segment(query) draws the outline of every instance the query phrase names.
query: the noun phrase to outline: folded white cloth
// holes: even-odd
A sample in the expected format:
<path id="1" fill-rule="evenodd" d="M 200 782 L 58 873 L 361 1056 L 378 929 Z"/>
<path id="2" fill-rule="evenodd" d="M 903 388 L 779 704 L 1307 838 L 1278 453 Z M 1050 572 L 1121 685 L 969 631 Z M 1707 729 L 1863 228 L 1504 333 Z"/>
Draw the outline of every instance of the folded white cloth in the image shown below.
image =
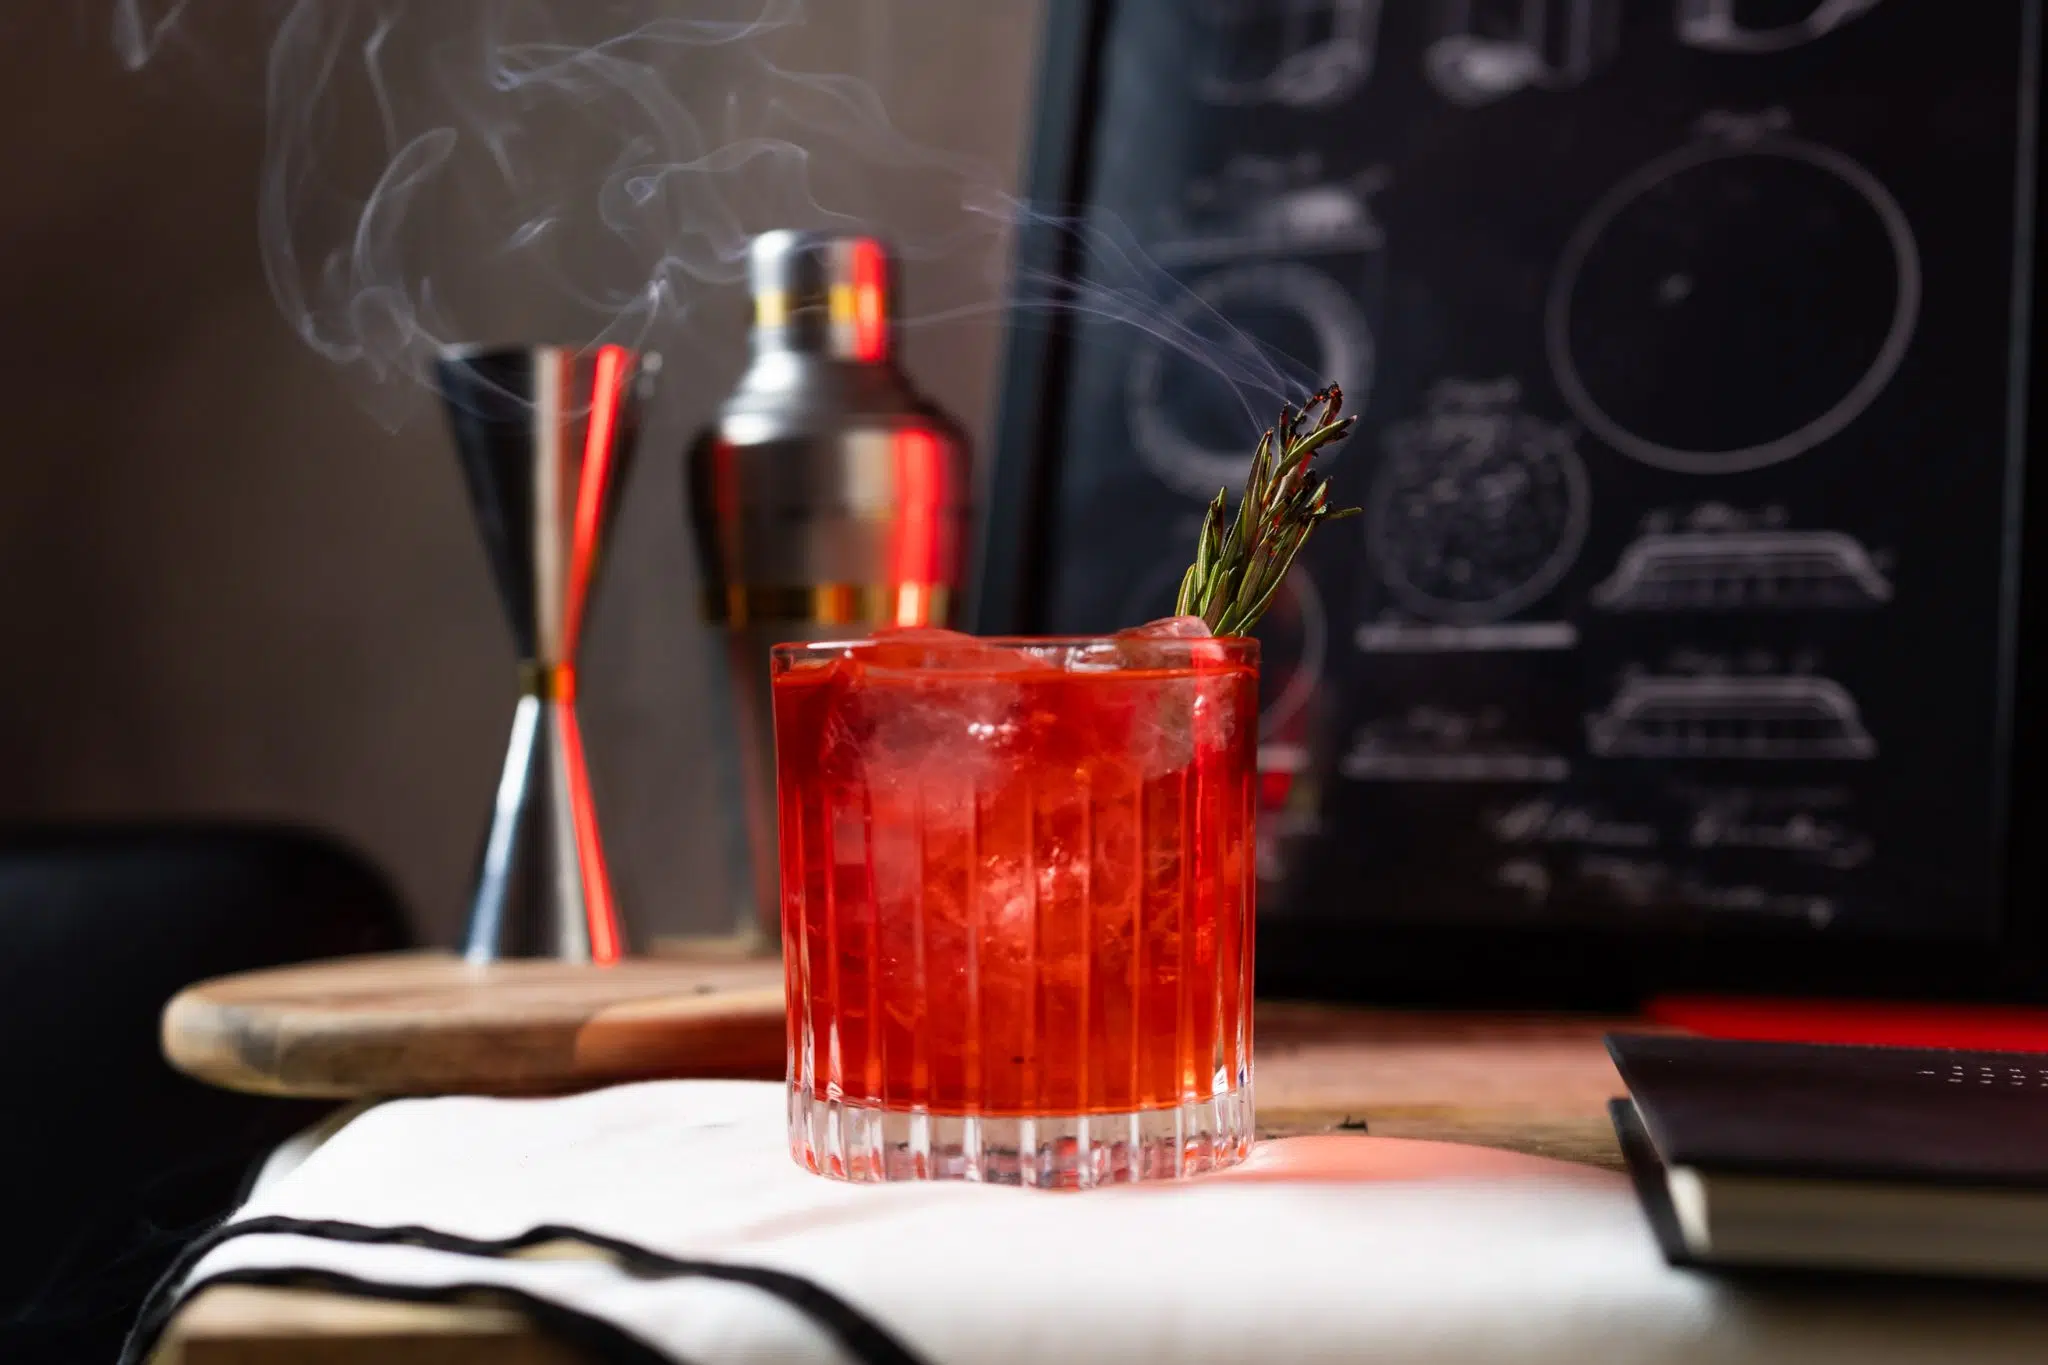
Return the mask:
<path id="1" fill-rule="evenodd" d="M 307 1270 L 334 1284 L 421 1296 L 460 1286 L 500 1286 L 625 1359 L 703 1362 L 905 1360 L 930 1362 L 1368 1360 L 1384 1365 L 1540 1365 L 1613 1361 L 1743 1365 L 2048 1360 L 2048 1304 L 2037 1293 L 1874 1283 L 1734 1285 L 1664 1265 L 1622 1176 L 1554 1163 L 1480 1160 L 1481 1175 L 1431 1176 L 1424 1145 L 1361 1137 L 1351 1180 L 1221 1179 L 1074 1194 L 960 1185 L 849 1186 L 803 1173 L 787 1156 L 781 1086 L 677 1080 L 541 1101 L 456 1098 L 393 1102 L 363 1114 L 236 1214 L 222 1239 L 181 1277 L 179 1294 L 220 1279 L 273 1280 Z M 507 1257 L 503 1244 L 544 1240 L 571 1228 L 602 1245 L 638 1249 L 620 1261 Z"/>

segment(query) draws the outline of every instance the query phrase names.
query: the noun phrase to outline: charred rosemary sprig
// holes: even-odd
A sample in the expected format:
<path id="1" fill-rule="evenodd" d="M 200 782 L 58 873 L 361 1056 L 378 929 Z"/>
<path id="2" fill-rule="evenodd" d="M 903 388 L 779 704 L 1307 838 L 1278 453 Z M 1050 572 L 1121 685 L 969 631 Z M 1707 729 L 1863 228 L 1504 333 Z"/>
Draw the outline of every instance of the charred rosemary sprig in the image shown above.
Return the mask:
<path id="1" fill-rule="evenodd" d="M 1334 384 L 1310 397 L 1298 410 L 1283 406 L 1277 424 L 1262 435 L 1235 518 L 1226 530 L 1228 489 L 1220 490 L 1203 519 L 1196 559 L 1182 580 L 1175 614 L 1200 617 L 1216 636 L 1247 635 L 1268 608 L 1301 547 L 1318 524 L 1358 514 L 1359 508 L 1329 508 L 1327 478 L 1309 468 L 1316 451 L 1346 436 L 1356 418 L 1340 416 L 1342 391 Z"/>

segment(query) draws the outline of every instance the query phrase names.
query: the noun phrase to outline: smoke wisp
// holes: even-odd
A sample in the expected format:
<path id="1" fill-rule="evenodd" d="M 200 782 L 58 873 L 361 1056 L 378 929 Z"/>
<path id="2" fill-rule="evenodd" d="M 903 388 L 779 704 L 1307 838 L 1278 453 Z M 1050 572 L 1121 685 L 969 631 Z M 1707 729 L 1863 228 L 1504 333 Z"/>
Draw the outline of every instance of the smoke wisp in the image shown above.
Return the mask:
<path id="1" fill-rule="evenodd" d="M 266 140 L 255 207 L 258 244 L 271 290 L 284 317 L 309 348 L 364 377 L 377 408 L 397 419 L 443 346 L 552 337 L 673 349 L 689 344 L 692 316 L 709 294 L 740 279 L 749 238 L 777 226 L 875 231 L 910 261 L 973 261 L 972 288 L 952 299 L 921 294 L 906 326 L 971 317 L 1000 321 L 1069 313 L 1139 329 L 1213 372 L 1256 415 L 1322 381 L 1198 306 L 1117 221 L 1023 202 L 994 167 L 906 137 L 867 81 L 824 67 L 847 54 L 819 53 L 803 0 L 691 0 L 687 7 L 646 0 L 453 0 L 290 0 L 226 13 L 202 0 L 116 0 L 112 40 L 130 68 L 209 44 L 202 22 L 261 24 Z M 1009 244 L 1024 230 L 1071 236 L 1089 267 L 1080 281 L 1010 268 Z M 878 26 L 909 25 L 961 0 L 895 0 L 866 9 Z"/>

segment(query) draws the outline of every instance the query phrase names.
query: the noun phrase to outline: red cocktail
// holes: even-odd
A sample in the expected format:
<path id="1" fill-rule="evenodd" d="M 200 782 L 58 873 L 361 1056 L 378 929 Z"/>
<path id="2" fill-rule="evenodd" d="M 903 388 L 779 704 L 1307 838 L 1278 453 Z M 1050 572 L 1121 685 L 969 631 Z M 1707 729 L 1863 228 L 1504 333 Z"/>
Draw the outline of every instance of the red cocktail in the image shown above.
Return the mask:
<path id="1" fill-rule="evenodd" d="M 1239 1160 L 1253 1135 L 1250 1076 L 1257 648 L 1250 640 L 1129 636 L 1110 639 L 985 641 L 932 633 L 844 645 L 781 646 L 774 654 L 774 686 L 793 1153 L 811 1169 L 855 1180 L 962 1178 L 1029 1184 L 1080 1185 L 1186 1175 Z"/>

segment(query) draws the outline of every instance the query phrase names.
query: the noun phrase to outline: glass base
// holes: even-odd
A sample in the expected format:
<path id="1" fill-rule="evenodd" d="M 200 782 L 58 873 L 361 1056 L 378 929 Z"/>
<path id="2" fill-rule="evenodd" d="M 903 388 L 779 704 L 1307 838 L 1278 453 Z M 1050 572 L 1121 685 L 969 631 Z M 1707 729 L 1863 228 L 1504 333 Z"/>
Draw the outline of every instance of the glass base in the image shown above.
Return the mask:
<path id="1" fill-rule="evenodd" d="M 1176 1107 L 1116 1113 L 1030 1117 L 960 1117 L 823 1100 L 790 1088 L 789 1129 L 792 1156 L 812 1172 L 854 1182 L 958 1180 L 1052 1188 L 1090 1188 L 1102 1185 L 1185 1178 L 1236 1164 L 1247 1154 L 1255 1132 L 1252 1087 L 1245 1087 Z"/>

